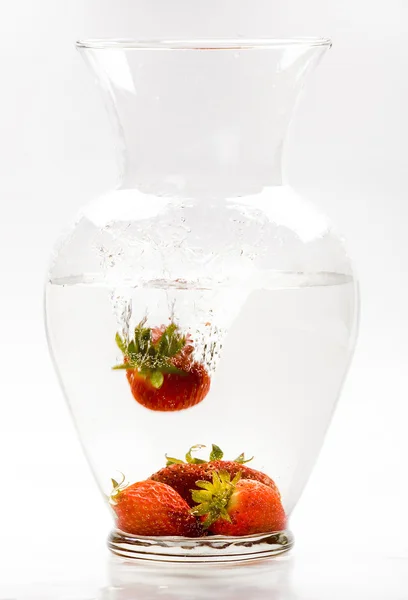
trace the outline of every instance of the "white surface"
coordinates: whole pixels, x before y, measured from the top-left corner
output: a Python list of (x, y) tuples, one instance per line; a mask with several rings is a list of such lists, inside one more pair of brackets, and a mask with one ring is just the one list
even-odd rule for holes
[(144, 564), (138, 566), (122, 563), (114, 557), (102, 564), (106, 573), (92, 578), (77, 573), (75, 577), (59, 582), (39, 582), (30, 586), (17, 584), (0, 586), (0, 600), (208, 600), (212, 599), (221, 600), (328, 600), (406, 600), (408, 580), (408, 557), (398, 557), (391, 553), (382, 557), (365, 554), (339, 554), (333, 546), (322, 561), (322, 555), (314, 553), (305, 555), (297, 553), (273, 561), (237, 567), (204, 567), (200, 569), (191, 565), (186, 569), (163, 565), (159, 568)]
[[(326, 211), (346, 236), (361, 278), (362, 315), (359, 345), (327, 443), (291, 524), (298, 540), (307, 549), (318, 527), (320, 540), (331, 539), (350, 546), (362, 556), (378, 556), (363, 564), (354, 583), (344, 578), (343, 564), (324, 585), (331, 587), (330, 597), (380, 598), (398, 600), (408, 597), (408, 583), (392, 573), (401, 573), (408, 552), (407, 481), (407, 322), (408, 288), (406, 280), (407, 244), (407, 201), (406, 156), (408, 88), (406, 84), (408, 4), (404, 0), (372, 1), (278, 0), (237, 1), (145, 0), (73, 0), (66, 2), (22, 0), (1, 4), (0, 45), (2, 87), (0, 121), (0, 190), (2, 203), (0, 268), (2, 273), (0, 358), (1, 364), (0, 450), (3, 490), (0, 499), (0, 580), (3, 585), (39, 581), (77, 581), (88, 572), (91, 585), (99, 585), (105, 555), (104, 542), (111, 521), (89, 476), (48, 357), (42, 320), (42, 284), (50, 249), (59, 231), (85, 201), (114, 185), (115, 173), (108, 123), (96, 89), (73, 47), (74, 38), (86, 36), (224, 36), (332, 35), (335, 45), (309, 83), (292, 130), (288, 158), (292, 184)], [(321, 583), (318, 559), (327, 552), (304, 553), (300, 570), (310, 572), (308, 598), (317, 599)], [(401, 559), (379, 559), (383, 548), (388, 548)], [(383, 589), (369, 578), (370, 571), (382, 580)], [(358, 590), (372, 584), (372, 595)]]

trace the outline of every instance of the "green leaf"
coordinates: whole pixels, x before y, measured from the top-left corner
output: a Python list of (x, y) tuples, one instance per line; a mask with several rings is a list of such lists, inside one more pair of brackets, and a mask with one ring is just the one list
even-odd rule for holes
[(164, 331), (159, 339), (156, 343), (156, 347), (159, 353), (165, 356), (170, 356), (169, 351), (172, 339), (174, 334), (178, 327), (174, 324), (172, 322)]
[(160, 355), (170, 358), (178, 354), (184, 347), (186, 343), (186, 337), (179, 334), (179, 327), (175, 323), (171, 323), (171, 324), (167, 326), (162, 335), (158, 341), (156, 345), (157, 350)]
[(208, 514), (209, 510), (208, 506), (204, 505), (205, 504), (201, 504), (196, 507), (195, 507), (190, 511), (193, 515), (198, 516), (203, 516)]
[(136, 327), (134, 331), (134, 339), (128, 345), (128, 353), (136, 354), (139, 356), (139, 360), (141, 360), (145, 357), (148, 352), (151, 345), (151, 329), (144, 327), (146, 321), (145, 317)]
[(209, 512), (207, 515), (207, 516), (203, 523), (202, 522), (203, 529), (207, 529), (218, 520), (221, 516), (219, 513), (215, 513)]
[[(126, 361), (133, 368), (143, 370), (149, 377), (151, 372), (161, 371), (163, 373), (175, 374), (183, 376), (189, 374), (171, 364), (171, 358), (179, 354), (186, 344), (186, 337), (180, 334), (179, 328), (175, 323), (171, 323), (166, 327), (156, 343), (153, 345), (152, 336), (152, 329), (145, 326), (148, 319), (144, 318), (134, 329), (134, 339), (129, 340), (123, 339), (118, 332), (115, 337), (116, 343), (126, 357)], [(161, 387), (162, 383), (156, 373), (152, 379), (152, 384), (156, 387)]]
[(173, 464), (184, 464), (184, 461), (183, 461), (179, 459), (167, 456), (167, 454), (165, 454), (166, 462), (166, 466), (169, 466)]
[(159, 389), (162, 387), (164, 381), (164, 377), (162, 372), (160, 371), (154, 371), (150, 374), (149, 379), (150, 382), (154, 388)]
[(190, 464), (203, 464), (208, 462), (197, 458), (192, 457), (192, 452), (194, 452), (203, 448), (205, 448), (205, 445), (198, 444), (193, 446), (192, 446), (188, 452), (185, 457), (186, 458), (186, 462)]
[(223, 452), (217, 445), (213, 444), (212, 445), (212, 450), (210, 454), (209, 460), (212, 461), (220, 460), (223, 458), (224, 454)]
[(222, 509), (220, 513), (220, 518), (227, 521), (227, 522), (232, 523), (231, 518), (226, 509)]
[(240, 481), (242, 474), (241, 472), (236, 473), (236, 474), (231, 482), (231, 484), (233, 487)]
[(228, 507), (231, 497), (234, 492), (236, 483), (240, 480), (241, 473), (239, 473), (231, 480), (229, 473), (223, 470), (219, 471), (215, 470), (212, 475), (212, 482), (198, 480), (195, 485), (203, 489), (191, 490), (193, 501), (198, 504), (191, 509), (192, 514), (206, 517), (203, 523), (204, 529), (207, 529), (219, 519), (230, 521), (230, 517), (228, 513)]
[(210, 502), (212, 499), (212, 492), (208, 490), (192, 490), (192, 500), (198, 504), (204, 504)]
[(111, 478), (111, 481), (113, 488), (111, 495), (110, 494), (110, 499), (117, 496), (120, 491), (126, 487), (125, 482), (125, 475), (121, 472), (122, 477), (119, 483), (118, 481), (117, 481), (113, 478)]
[(245, 464), (252, 461), (255, 458), (253, 457), (249, 458), (251, 459), (245, 459), (245, 457), (244, 453), (241, 454), (233, 461), (241, 464)]
[(131, 364), (129, 363), (125, 363), (127, 364), (122, 364), (112, 367), (113, 370), (134, 370), (135, 367)]
[(151, 334), (151, 329), (147, 328), (140, 329), (135, 329), (135, 344), (139, 346), (139, 352), (145, 353), (152, 347)]
[(135, 347), (135, 343), (133, 340), (129, 342), (127, 349), (127, 353), (132, 355), (137, 354), (136, 345)]
[(211, 491), (213, 487), (213, 485), (211, 482), (207, 481), (203, 481), (199, 480), (200, 481), (196, 481), (195, 485), (200, 488)]
[(125, 354), (127, 353), (127, 348), (125, 343), (123, 339), (118, 332), (117, 334), (116, 332), (115, 340), (118, 347), (124, 355)]
[[(193, 457), (193, 453), (205, 447), (205, 445), (198, 444), (191, 447), (185, 457), (186, 462), (190, 464), (203, 464), (208, 462), (208, 461)], [(209, 459), (211, 461), (222, 460), (224, 455), (219, 446), (212, 444), (212, 448)], [(217, 481), (231, 484), (228, 473), (224, 471), (220, 471)], [(233, 461), (242, 464), (252, 461), (254, 457), (246, 460), (243, 452)], [(139, 370), (139, 374), (148, 377), (150, 377), (151, 370), (143, 368)], [(157, 369), (164, 373), (173, 372), (169, 367)], [(183, 463), (183, 460), (169, 458), (168, 460), (173, 460), (178, 463)], [(124, 366), (120, 365), (113, 368), (127, 368)], [(166, 459), (168, 458), (166, 454)]]

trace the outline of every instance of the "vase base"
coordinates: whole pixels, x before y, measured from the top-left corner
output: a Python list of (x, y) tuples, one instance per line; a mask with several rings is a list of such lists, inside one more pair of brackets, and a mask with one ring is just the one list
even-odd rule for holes
[(291, 549), (294, 543), (293, 534), (288, 530), (272, 533), (235, 537), (215, 536), (197, 539), (174, 537), (148, 537), (131, 535), (116, 529), (110, 535), (108, 541), (108, 548), (116, 555), (131, 559), (164, 562), (193, 563), (226, 563), (250, 561), (268, 558), (279, 555)]

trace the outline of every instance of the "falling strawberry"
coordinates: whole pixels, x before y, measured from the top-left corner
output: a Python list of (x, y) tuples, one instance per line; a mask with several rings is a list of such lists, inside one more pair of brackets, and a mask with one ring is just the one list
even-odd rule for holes
[(200, 523), (190, 512), (189, 506), (174, 489), (162, 483), (151, 481), (143, 481), (127, 486), (112, 479), (113, 489), (110, 498), (110, 502), (117, 516), (117, 527), (127, 533), (144, 536), (174, 536), (197, 537), (203, 534)]
[(208, 393), (210, 386), (210, 376), (203, 365), (191, 358), (194, 348), (189, 339), (181, 334), (177, 325), (173, 323), (165, 327), (151, 329), (145, 326), (146, 318), (135, 328), (133, 340), (125, 340), (117, 332), (116, 342), (124, 356), (124, 362), (113, 369), (125, 369), (134, 399), (147, 408), (158, 411), (177, 411), (191, 407), (202, 401)]
[(226, 471), (213, 471), (212, 482), (204, 481), (197, 481), (195, 486), (201, 489), (192, 491), (193, 500), (198, 505), (191, 509), (191, 514), (203, 518), (203, 528), (215, 535), (238, 536), (280, 531), (286, 527), (286, 518), (279, 494), (274, 489), (254, 480), (241, 479), (239, 473), (232, 479)]
[(244, 464), (251, 461), (252, 459), (245, 459), (245, 455), (242, 454), (232, 461), (228, 461), (222, 460), (223, 456), (222, 450), (218, 446), (213, 445), (208, 462), (193, 456), (193, 452), (205, 447), (201, 445), (197, 445), (192, 447), (186, 455), (186, 462), (179, 459), (167, 457), (167, 466), (154, 474), (149, 479), (164, 483), (174, 488), (190, 506), (194, 506), (191, 491), (196, 487), (195, 483), (199, 480), (211, 482), (212, 480), (214, 471), (226, 471), (232, 479), (240, 472), (241, 479), (245, 479), (257, 481), (273, 489), (275, 493), (279, 496), (279, 492), (277, 487), (273, 480), (265, 474), (249, 467)]

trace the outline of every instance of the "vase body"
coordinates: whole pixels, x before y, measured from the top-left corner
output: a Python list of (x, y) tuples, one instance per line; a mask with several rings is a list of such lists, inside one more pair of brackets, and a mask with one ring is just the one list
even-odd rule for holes
[[(84, 207), (69, 235), (63, 238), (54, 251), (46, 289), (46, 315), (49, 340), (59, 377), (91, 467), (102, 493), (108, 496), (123, 473), (130, 484), (143, 481), (167, 465), (165, 455), (195, 464), (197, 458), (206, 464), (213, 444), (217, 445), (213, 458), (234, 459), (242, 453), (253, 460), (245, 465), (272, 478), (278, 488), (287, 521), (278, 528), (242, 535), (219, 535), (207, 530), (197, 537), (156, 534), (142, 529), (142, 535), (117, 524), (109, 541), (112, 551), (125, 556), (184, 561), (232, 561), (271, 555), (288, 549), (293, 542), (287, 523), (321, 448), (354, 349), (357, 315), (357, 285), (342, 240), (335, 235), (328, 221), (284, 182), (281, 165), (284, 137), (304, 80), (330, 44), (325, 40), (139, 43), (92, 41), (78, 44), (103, 91), (114, 128), (121, 176), (118, 187)], [(169, 343), (163, 357), (157, 348), (167, 334)], [(146, 352), (140, 338), (145, 334), (149, 348)], [(117, 520), (114, 497), (110, 509)]]

